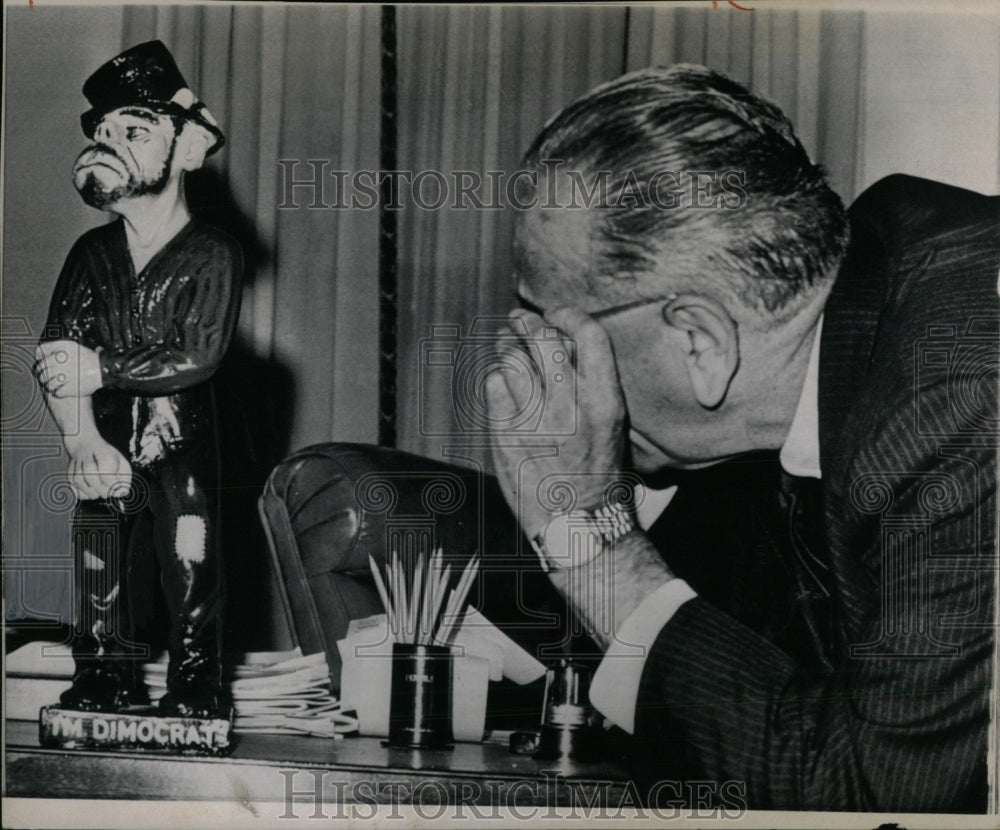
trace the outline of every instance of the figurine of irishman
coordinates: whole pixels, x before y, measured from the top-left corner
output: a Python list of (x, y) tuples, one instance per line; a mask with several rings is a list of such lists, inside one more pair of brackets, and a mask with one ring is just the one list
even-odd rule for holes
[(73, 645), (75, 668), (72, 686), (61, 698), (62, 707), (117, 712), (142, 700), (141, 663), (135, 656), (136, 619), (148, 615), (160, 591), (169, 617), (167, 694), (158, 703), (164, 715), (205, 718), (219, 715), (223, 588), (219, 530), (219, 459), (215, 401), (211, 381), (232, 337), (239, 311), (242, 257), (238, 244), (226, 234), (191, 219), (184, 196), (184, 178), (224, 143), (215, 119), (187, 86), (168, 49), (158, 40), (135, 46), (99, 68), (82, 87), (91, 107), (80, 119), (91, 144), (79, 155), (73, 169), (74, 186), (88, 205), (117, 215), (115, 220), (85, 233), (70, 250), (52, 297), (45, 337), (38, 348), (35, 372), (69, 455), (69, 479), (78, 494), (73, 536), (78, 616)]

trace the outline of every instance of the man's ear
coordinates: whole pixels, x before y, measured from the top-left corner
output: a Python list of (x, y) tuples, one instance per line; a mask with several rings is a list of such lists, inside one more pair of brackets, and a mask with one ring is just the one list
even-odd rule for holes
[(194, 122), (186, 121), (178, 137), (175, 155), (180, 169), (187, 171), (193, 171), (202, 167), (208, 151), (214, 140), (210, 132)]
[(683, 358), (696, 399), (705, 409), (715, 409), (723, 402), (739, 364), (739, 345), (737, 325), (722, 305), (709, 297), (693, 294), (685, 294), (673, 298), (663, 310), (664, 322), (682, 336)]

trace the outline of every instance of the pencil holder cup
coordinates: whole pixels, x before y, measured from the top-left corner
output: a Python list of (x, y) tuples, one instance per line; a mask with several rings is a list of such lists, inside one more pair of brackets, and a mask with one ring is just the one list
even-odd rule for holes
[(392, 673), (390, 699), (389, 745), (403, 747), (444, 748), (452, 742), (451, 702), (452, 678), (452, 654), (448, 647), (395, 643), (393, 647)]

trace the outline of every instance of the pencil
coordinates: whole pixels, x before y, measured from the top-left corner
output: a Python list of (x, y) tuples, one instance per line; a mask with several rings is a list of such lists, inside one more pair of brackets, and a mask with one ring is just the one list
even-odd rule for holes
[(377, 589), (385, 610), (390, 632), (394, 627), (393, 616), (393, 612), (382, 577), (373, 557), (369, 554), (369, 563), (375, 583)]
[(409, 635), (408, 642), (417, 643), (419, 635), (418, 632), (421, 610), (421, 590), (423, 578), (424, 566), (424, 555), (421, 551), (417, 559), (413, 580), (410, 606), (409, 611)]
[(457, 626), (459, 617), (464, 611), (466, 600), (477, 570), (479, 561), (478, 555), (474, 555), (467, 565), (456, 588), (452, 590), (442, 620), (442, 630), (438, 636), (446, 645)]

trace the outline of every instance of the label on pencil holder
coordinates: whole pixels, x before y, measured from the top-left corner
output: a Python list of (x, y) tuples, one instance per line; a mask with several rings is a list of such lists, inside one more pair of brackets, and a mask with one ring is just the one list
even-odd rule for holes
[(444, 747), (452, 742), (451, 704), (452, 672), (452, 654), (448, 647), (395, 643), (393, 647), (392, 673), (390, 705), (389, 743), (395, 746), (420, 747)]

